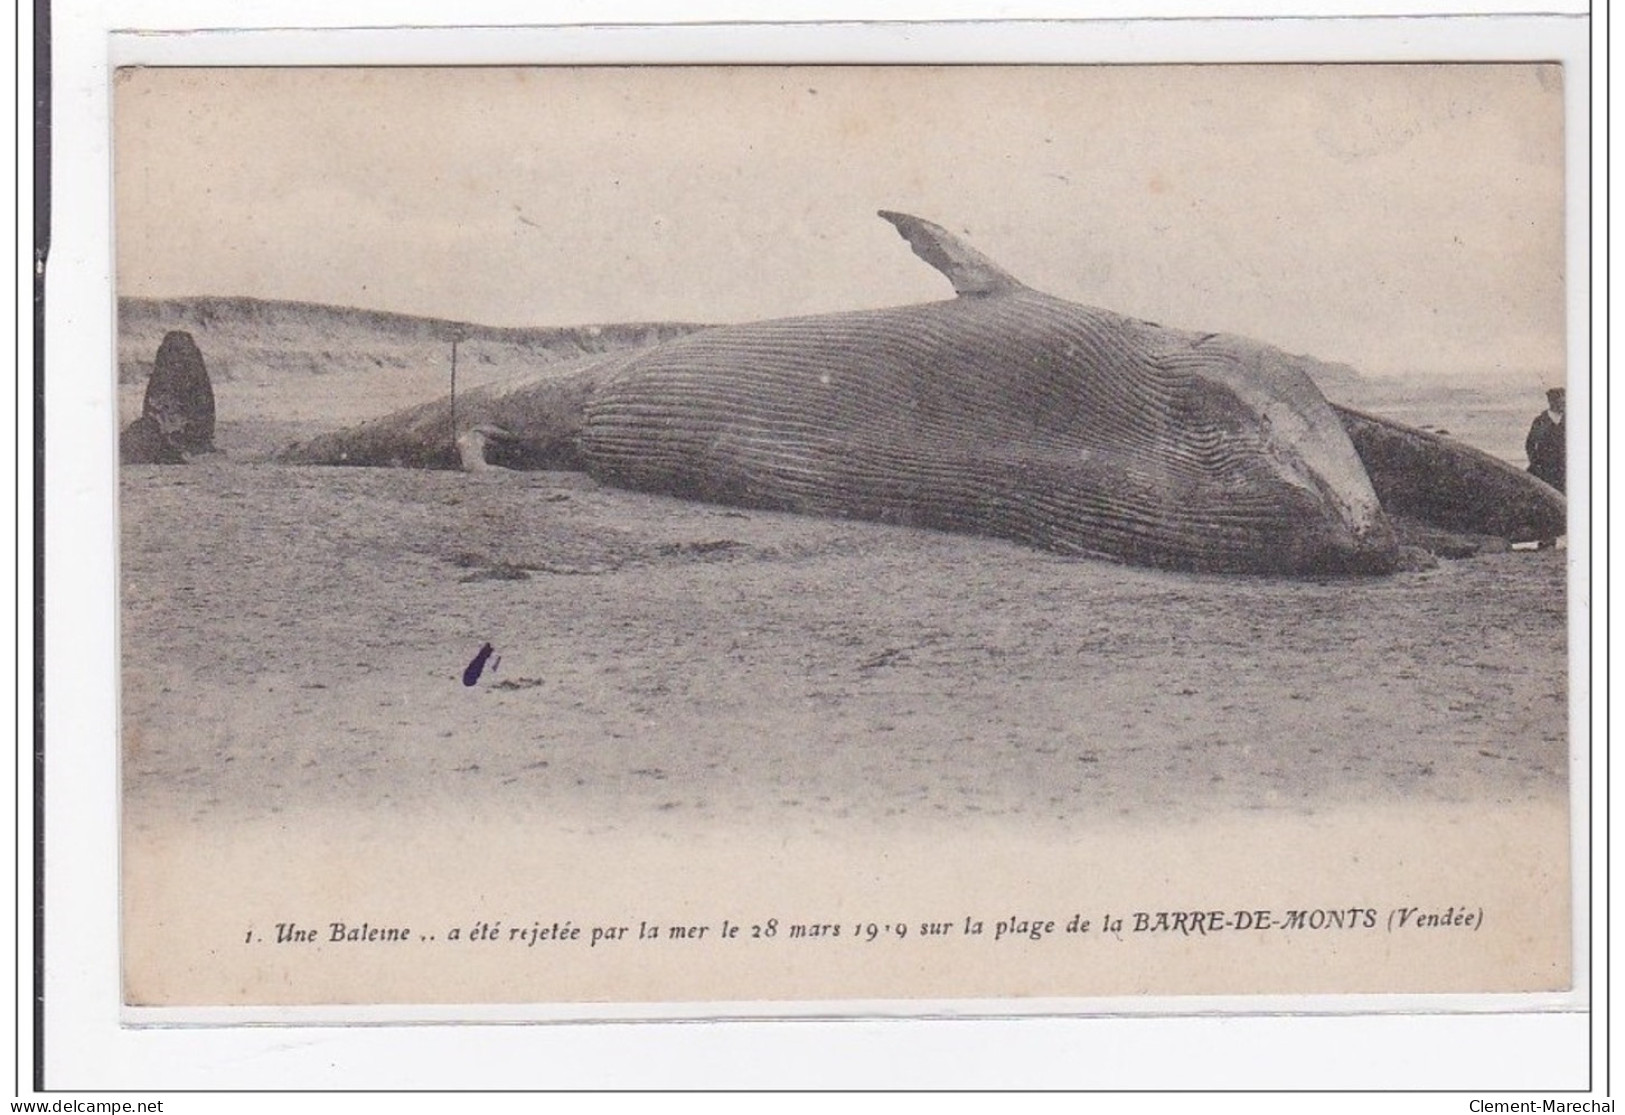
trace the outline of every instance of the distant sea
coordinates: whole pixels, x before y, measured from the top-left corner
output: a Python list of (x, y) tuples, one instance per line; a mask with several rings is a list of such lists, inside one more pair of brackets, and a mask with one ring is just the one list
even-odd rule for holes
[(1531, 422), (1547, 406), (1543, 390), (1537, 387), (1482, 386), (1460, 387), (1436, 381), (1422, 384), (1372, 378), (1326, 385), (1325, 392), (1334, 402), (1449, 436), (1523, 468), (1527, 465), (1524, 443)]

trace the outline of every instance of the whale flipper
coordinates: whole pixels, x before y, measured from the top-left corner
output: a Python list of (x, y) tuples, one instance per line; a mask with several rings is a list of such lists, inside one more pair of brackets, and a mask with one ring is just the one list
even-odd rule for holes
[(506, 471), (503, 466), (491, 463), (487, 456), (487, 444), (493, 441), (512, 441), (515, 437), (508, 431), (495, 425), (483, 424), (472, 427), (456, 438), (456, 448), (464, 471), (473, 472), (497, 470)]
[(916, 255), (949, 278), (958, 296), (986, 297), (1014, 293), (1028, 288), (1002, 268), (943, 228), (931, 222), (900, 212), (881, 210), (878, 215), (893, 224), (908, 242)]

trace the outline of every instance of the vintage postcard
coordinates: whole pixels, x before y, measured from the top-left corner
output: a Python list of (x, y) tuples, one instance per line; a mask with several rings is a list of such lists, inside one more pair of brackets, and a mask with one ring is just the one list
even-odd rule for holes
[(1560, 64), (122, 68), (112, 78), (117, 323), (122, 991), (129, 1009), (511, 1004), (585, 1018), (608, 1008), (669, 1014), (841, 1012), (860, 1002), (990, 1013), (1217, 997), (1572, 993), (1577, 985), (1573, 818), (1588, 741), (1571, 714), (1571, 639), (1588, 629), (1575, 601), (1565, 465), (1583, 459), (1584, 378), (1570, 373), (1563, 68)]

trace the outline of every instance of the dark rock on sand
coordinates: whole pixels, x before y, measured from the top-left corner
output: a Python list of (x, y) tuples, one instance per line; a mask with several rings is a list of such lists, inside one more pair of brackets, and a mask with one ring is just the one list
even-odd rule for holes
[(191, 454), (214, 452), (215, 400), (203, 357), (190, 332), (170, 331), (160, 345), (144, 398), (142, 416), (123, 431), (120, 440), (120, 461), (126, 464), (163, 464), (184, 463)]

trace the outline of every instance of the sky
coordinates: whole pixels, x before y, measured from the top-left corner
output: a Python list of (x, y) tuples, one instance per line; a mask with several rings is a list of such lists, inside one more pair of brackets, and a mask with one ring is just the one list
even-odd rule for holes
[(1059, 296), (1184, 328), (1236, 332), (1378, 375), (1562, 382), (1564, 359), (1562, 70), (1554, 65), (1449, 65), (1210, 66), (125, 69), (115, 79), (114, 139), (116, 283), (121, 296), (245, 295), (350, 305), (499, 325), (564, 325), (633, 320), (738, 321), (948, 298), (949, 284), (913, 255), (876, 209), (902, 209), (947, 226), (1031, 286)]

